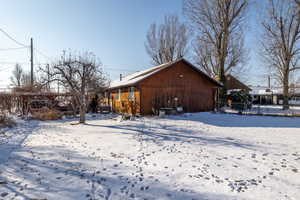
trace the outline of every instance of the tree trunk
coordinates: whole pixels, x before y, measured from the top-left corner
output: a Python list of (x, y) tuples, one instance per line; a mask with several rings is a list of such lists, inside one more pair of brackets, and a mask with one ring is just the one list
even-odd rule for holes
[(226, 24), (224, 24), (225, 28), (224, 26), (223, 36), (220, 36), (220, 45), (219, 59), (219, 63), (218, 76), (219, 80), (223, 85), (224, 86), (220, 88), (219, 96), (220, 94), (219, 98), (221, 105), (220, 105), (221, 107), (226, 106), (227, 102), (226, 103), (227, 97), (227, 93), (225, 83), (226, 85), (225, 68), (225, 64), (227, 56), (228, 42), (228, 36), (229, 38), (228, 31), (228, 25)]
[(284, 74), (283, 81), (283, 110), (285, 110), (289, 109), (289, 73), (285, 72)]
[(79, 123), (85, 123), (86, 119), (85, 114), (86, 116), (86, 99), (84, 94), (86, 93), (82, 93), (80, 96), (80, 104), (81, 102), (80, 109), (80, 118)]
[(218, 91), (219, 97), (219, 106), (222, 107), (226, 105), (227, 104), (226, 99), (227, 92), (226, 89), (225, 85), (226, 81), (225, 73), (224, 68), (225, 67), (220, 66), (218, 74), (218, 81), (222, 83), (223, 85), (223, 86), (219, 88), (219, 93)]

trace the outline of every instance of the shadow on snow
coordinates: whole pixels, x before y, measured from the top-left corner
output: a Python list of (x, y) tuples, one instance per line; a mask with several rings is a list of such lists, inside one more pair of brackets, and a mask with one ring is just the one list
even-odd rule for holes
[(211, 136), (200, 130), (194, 131), (196, 130), (191, 130), (187, 129), (183, 130), (170, 126), (166, 126), (159, 123), (155, 123), (155, 128), (152, 123), (150, 126), (150, 124), (140, 121), (140, 123), (129, 124), (109, 125), (110, 126), (104, 125), (99, 125), (90, 123), (86, 124), (87, 126), (102, 127), (124, 130), (120, 133), (136, 136), (134, 137), (143, 136), (139, 139), (155, 143), (168, 142), (185, 142), (200, 145), (223, 146), (251, 149), (257, 148), (258, 146), (249, 143), (244, 143), (233, 138), (227, 137), (215, 137)]
[(176, 116), (171, 116), (170, 119), (175, 120), (185, 120), (198, 122), (214, 126), (223, 127), (246, 127), (244, 128), (250, 127), (273, 128), (300, 128), (300, 117), (282, 117), (260, 116), (256, 116), (228, 114), (203, 113), (192, 113), (184, 115)]
[[(114, 174), (109, 168), (106, 170), (99, 166), (100, 162), (108, 164), (105, 166), (112, 166), (116, 161), (96, 159), (92, 159), (81, 155), (80, 153), (59, 147), (54, 148), (50, 146), (46, 147), (38, 146), (30, 149), (21, 148), (14, 152), (10, 160), (5, 166), (3, 173), (0, 176), (0, 180), (6, 180), (8, 184), (2, 184), (0, 188), (0, 192), (6, 191), (10, 195), (16, 195), (24, 199), (31, 199), (35, 198), (42, 199), (93, 199), (133, 199), (134, 197), (146, 199), (156, 199), (160, 198), (167, 199), (193, 199), (195, 200), (208, 199), (220, 200), (225, 199), (235, 199), (232, 197), (211, 193), (200, 193), (193, 191), (188, 188), (178, 188), (166, 185), (159, 181), (145, 176), (142, 181), (137, 177), (128, 172), (132, 172), (138, 170), (123, 166), (117, 169), (118, 173)], [(6, 174), (12, 174), (23, 182), (14, 181), (9, 177), (3, 176)], [(64, 159), (57, 159), (56, 155), (69, 155)], [(141, 190), (141, 188), (148, 186), (150, 188)], [(32, 158), (28, 155), (33, 154), (36, 155)]]

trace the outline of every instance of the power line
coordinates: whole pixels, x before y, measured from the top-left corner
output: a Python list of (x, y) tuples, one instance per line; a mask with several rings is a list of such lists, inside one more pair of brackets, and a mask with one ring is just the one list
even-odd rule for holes
[(17, 64), (15, 63), (22, 64), (31, 64), (28, 62), (10, 62), (0, 61), (0, 64)]
[(51, 58), (39, 50), (35, 48), (34, 49), (35, 51), (49, 60), (52, 61), (52, 58)]
[[(125, 69), (117, 68), (113, 68), (109, 66), (111, 65), (103, 65), (102, 68), (103, 66), (103, 70), (114, 71), (120, 71), (133, 72), (137, 72), (137, 70), (133, 70), (130, 68)], [(35, 48), (34, 49), (35, 51), (46, 58), (51, 61), (52, 61), (54, 60), (39, 50)]]
[(6, 51), (17, 50), (24, 49), (28, 49), (28, 47), (18, 47), (16, 48), (4, 48), (0, 49), (0, 51)]
[[(117, 68), (111, 68), (110, 65), (103, 65), (102, 68), (103, 66), (103, 70), (116, 71), (122, 71), (133, 72), (137, 72), (137, 70), (133, 70), (130, 68), (125, 69)], [(47, 55), (36, 48), (34, 48), (35, 51), (46, 58), (51, 61), (53, 61), (53, 59), (49, 56), (47, 56)], [(43, 63), (46, 64), (48, 63)]]
[[(23, 47), (16, 48), (12, 48), (0, 49), (0, 51), (18, 50), (21, 49), (28, 48), (31, 46), (27, 45), (26, 45), (18, 41), (8, 34), (7, 32), (0, 28), (0, 32), (1, 32), (7, 37), (14, 42)], [(116, 68), (106, 67), (109, 65), (105, 65), (104, 67), (103, 65), (103, 70), (112, 71), (124, 71), (131, 72), (135, 72), (138, 70), (134, 70), (127, 68), (128, 69), (122, 68)], [(53, 61), (53, 59), (52, 58), (48, 56), (44, 53), (36, 48), (34, 48), (35, 51), (46, 58), (51, 61)], [(18, 62), (0, 62), (0, 64), (13, 64), (17, 63), (24, 64), (29, 64), (31, 63), (25, 62), (22, 63)], [(33, 64), (35, 65), (48, 64), (46, 63), (39, 63), (37, 64)]]
[(0, 67), (0, 72), (6, 71), (12, 68), (10, 67), (9, 67), (2, 69)]
[(1, 32), (7, 37), (14, 42), (19, 45), (27, 48), (30, 46), (28, 45), (26, 45), (20, 42), (19, 42), (7, 33), (7, 32), (0, 28), (0, 32)]
[[(121, 71), (132, 72), (136, 72), (140, 70), (134, 70), (131, 68), (119, 68), (109, 67), (112, 65), (106, 65), (102, 68), (105, 72), (105, 70), (110, 71)], [(30, 64), (30, 62), (14, 62), (10, 61), (4, 62), (5, 61), (0, 61), (0, 64), (17, 64), (15, 63), (22, 64)], [(41, 63), (39, 62), (33, 65), (45, 65), (50, 63)]]
[[(136, 72), (141, 70), (134, 70), (131, 68), (115, 68), (111, 66), (113, 65), (106, 65), (102, 66), (102, 69), (105, 70), (117, 71), (121, 71)], [(22, 64), (30, 64), (30, 62), (16, 62), (10, 61), (4, 62), (6, 61), (0, 61), (0, 64), (17, 64), (15, 63)], [(43, 62), (39, 62), (33, 65), (45, 65), (50, 63)]]
[[(0, 64), (18, 64), (16, 63), (21, 64), (25, 64), (23, 65), (27, 64), (30, 64), (30, 62), (0, 62)], [(37, 64), (33, 64), (36, 65), (43, 65), (48, 63), (35, 63)]]

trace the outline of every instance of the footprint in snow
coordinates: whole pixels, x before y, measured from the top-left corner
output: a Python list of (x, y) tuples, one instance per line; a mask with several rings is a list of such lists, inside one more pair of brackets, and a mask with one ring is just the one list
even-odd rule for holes
[(296, 169), (292, 169), (292, 170), (294, 173), (298, 173), (298, 169), (294, 168)]
[(0, 196), (2, 197), (6, 197), (9, 193), (5, 192), (3, 194), (2, 192)]
[(274, 172), (269, 172), (269, 175), (274, 175)]

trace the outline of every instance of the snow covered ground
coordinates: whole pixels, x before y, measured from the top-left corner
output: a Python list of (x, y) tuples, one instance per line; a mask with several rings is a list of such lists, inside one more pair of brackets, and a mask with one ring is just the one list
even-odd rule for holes
[(165, 200), (169, 199), (182, 200), (225, 200), (229, 199), (266, 200), (276, 200), (293, 199), (300, 199), (300, 118), (263, 117), (259, 116), (244, 116), (225, 114), (197, 113), (163, 118), (147, 117), (138, 119), (134, 121), (119, 121), (111, 118), (109, 114), (90, 119), (86, 125), (71, 125), (69, 120), (55, 121), (51, 122), (25, 121), (15, 128), (0, 131), (0, 199), (35, 199), (60, 200), (87, 199), (124, 200), (128, 199), (151, 200)]

